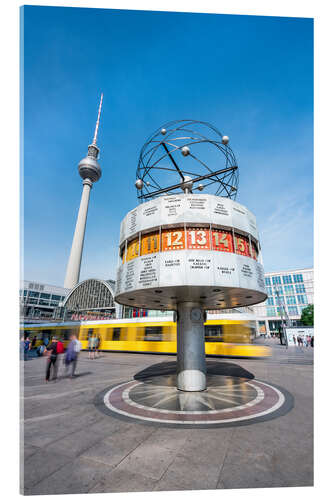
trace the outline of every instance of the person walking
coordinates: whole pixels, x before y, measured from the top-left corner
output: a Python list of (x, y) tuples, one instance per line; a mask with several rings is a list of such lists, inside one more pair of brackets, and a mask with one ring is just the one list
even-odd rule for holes
[[(75, 365), (74, 362), (77, 356), (77, 353), (75, 348), (76, 346), (74, 335), (71, 335), (70, 338), (71, 340), (67, 348), (64, 361), (65, 361), (66, 370), (65, 374), (66, 376), (70, 376), (70, 378), (73, 378), (74, 373), (75, 369)], [(70, 373), (71, 370), (71, 375)]]
[(303, 343), (304, 347), (308, 347), (307, 340), (307, 336), (304, 336), (303, 341)]
[(78, 339), (76, 334), (73, 334), (73, 338), (75, 343), (74, 349), (76, 353), (76, 356), (73, 362), (73, 365), (72, 376), (75, 376), (75, 372), (79, 356), (79, 354), (82, 348), (82, 344), (81, 343)]
[(293, 340), (295, 346), (296, 344), (296, 339), (295, 335), (293, 335)]
[(50, 378), (51, 368), (52, 365), (53, 369), (53, 379), (51, 379), (57, 381), (57, 369), (56, 365), (58, 353), (57, 352), (57, 343), (58, 341), (56, 337), (53, 337), (52, 340), (51, 344), (49, 344), (45, 352), (48, 354), (46, 370), (46, 379), (45, 377), (46, 382), (49, 382)]

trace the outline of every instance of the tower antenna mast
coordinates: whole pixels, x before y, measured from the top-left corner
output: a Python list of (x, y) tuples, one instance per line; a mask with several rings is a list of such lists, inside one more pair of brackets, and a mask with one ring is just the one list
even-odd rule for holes
[(85, 158), (81, 160), (78, 166), (79, 174), (83, 181), (83, 187), (80, 206), (78, 214), (70, 255), (68, 262), (64, 286), (70, 289), (77, 285), (79, 281), (82, 255), (84, 240), (90, 193), (93, 183), (98, 181), (101, 176), (101, 168), (97, 161), (99, 153), (99, 149), (97, 145), (97, 140), (103, 97), (103, 92), (101, 95), (97, 119), (93, 141), (88, 147), (88, 152)]
[(97, 143), (97, 138), (99, 126), (101, 111), (103, 99), (103, 93), (101, 93), (100, 103), (99, 106), (98, 115), (96, 123), (95, 131), (93, 141), (92, 143), (95, 147)]

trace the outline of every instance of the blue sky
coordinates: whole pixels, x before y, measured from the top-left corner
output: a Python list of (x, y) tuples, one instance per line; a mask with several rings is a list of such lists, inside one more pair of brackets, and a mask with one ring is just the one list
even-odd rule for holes
[(116, 273), (119, 226), (124, 215), (137, 204), (136, 191), (133, 187), (139, 152), (147, 137), (163, 123), (176, 119), (191, 118), (210, 122), (230, 137), (230, 144), (238, 160), (240, 181), (237, 200), (255, 213), (261, 237), (265, 270), (272, 271), (313, 266), (313, 23), (312, 19), (224, 15), (192, 14), (76, 8), (26, 7), (22, 11), (23, 72), (21, 89), (24, 101), (24, 278), (59, 285), (63, 284), (82, 188), (77, 166), (93, 136), (100, 91), (105, 92), (98, 143), (101, 149), (102, 179), (94, 185), (91, 195), (80, 279), (91, 277), (114, 278)]

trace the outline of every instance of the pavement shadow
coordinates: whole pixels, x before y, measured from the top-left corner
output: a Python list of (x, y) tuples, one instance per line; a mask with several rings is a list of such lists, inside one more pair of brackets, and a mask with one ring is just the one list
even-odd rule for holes
[[(217, 375), (222, 376), (235, 377), (245, 379), (252, 379), (256, 376), (242, 367), (234, 363), (218, 361), (207, 361), (207, 376)], [(133, 379), (143, 381), (147, 379), (152, 379), (153, 377), (170, 376), (173, 378), (177, 372), (177, 361), (172, 361), (170, 362), (165, 362), (154, 364), (135, 374)]]

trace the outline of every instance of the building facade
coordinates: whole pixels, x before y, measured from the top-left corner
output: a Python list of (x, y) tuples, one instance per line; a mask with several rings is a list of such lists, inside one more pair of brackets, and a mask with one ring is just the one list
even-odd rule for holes
[(48, 321), (53, 319), (55, 311), (64, 300), (69, 290), (66, 288), (28, 280), (23, 280), (20, 284), (20, 309), (21, 319), (25, 321)]
[(314, 272), (313, 268), (305, 268), (303, 269), (265, 273), (265, 286), (268, 297), (266, 301), (253, 307), (257, 320), (257, 331), (261, 334), (273, 335), (278, 334), (282, 325), (281, 310), (285, 321), (287, 315), (291, 326), (301, 326), (300, 320), (303, 309), (310, 304), (314, 304)]

